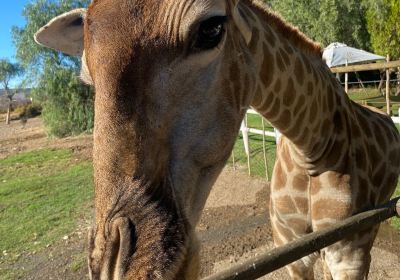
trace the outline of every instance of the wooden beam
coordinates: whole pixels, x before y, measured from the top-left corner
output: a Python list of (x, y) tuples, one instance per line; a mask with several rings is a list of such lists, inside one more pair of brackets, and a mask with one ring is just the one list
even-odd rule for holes
[(366, 64), (359, 65), (355, 65), (340, 67), (336, 67), (330, 69), (334, 73), (344, 73), (355, 72), (364, 71), (377, 70), (395, 68), (400, 67), (400, 60), (396, 61), (378, 63)]
[(392, 200), (387, 204), (372, 210), (358, 214), (338, 223), (332, 227), (325, 230), (307, 235), (302, 238), (297, 240), (282, 247), (261, 254), (256, 257), (235, 266), (229, 269), (203, 279), (204, 280), (254, 280), (283, 267), (289, 264), (335, 243), (350, 235), (370, 228), (375, 225), (380, 223), (391, 217), (400, 215), (400, 197)]

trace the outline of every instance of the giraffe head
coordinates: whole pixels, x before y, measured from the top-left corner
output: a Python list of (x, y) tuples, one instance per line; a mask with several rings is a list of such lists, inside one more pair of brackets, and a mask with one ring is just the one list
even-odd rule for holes
[[(239, 0), (166, 0), (94, 0), (88, 9), (73, 10), (56, 18), (36, 33), (35, 39), (39, 43), (71, 55), (82, 55), (82, 79), (95, 87), (94, 170), (96, 223), (89, 237), (89, 266), (92, 279), (194, 279), (197, 272), (196, 247), (193, 232), (211, 187), (229, 156), (245, 110), (251, 100), (250, 70), (251, 58), (246, 46), (251, 37), (251, 31), (239, 8)], [(247, 79), (247, 89), (239, 86), (243, 79)]]

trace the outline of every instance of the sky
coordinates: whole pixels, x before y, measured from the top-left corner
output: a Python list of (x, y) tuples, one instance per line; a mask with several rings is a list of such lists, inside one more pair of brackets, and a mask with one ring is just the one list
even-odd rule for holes
[[(15, 48), (12, 42), (11, 27), (15, 25), (21, 27), (25, 26), (25, 21), (22, 15), (23, 7), (31, 0), (3, 0), (1, 4), (2, 4), (2, 8), (0, 10), (0, 59), (7, 58), (11, 60), (12, 62), (16, 62), (15, 55)], [(12, 86), (19, 82), (16, 80), (12, 82)]]

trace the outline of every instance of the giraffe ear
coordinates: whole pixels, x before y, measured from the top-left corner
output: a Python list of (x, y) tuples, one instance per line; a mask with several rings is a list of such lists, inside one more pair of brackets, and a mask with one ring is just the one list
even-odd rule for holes
[(242, 34), (247, 44), (249, 44), (251, 40), (252, 36), (252, 32), (250, 27), (243, 14), (240, 9), (240, 0), (228, 0), (228, 5), (230, 5), (231, 10), (231, 14), (234, 21), (239, 30)]
[(73, 56), (82, 56), (83, 50), (83, 20), (86, 13), (86, 9), (76, 9), (54, 18), (47, 24), (40, 29), (34, 36), (35, 41), (40, 45), (54, 49)]

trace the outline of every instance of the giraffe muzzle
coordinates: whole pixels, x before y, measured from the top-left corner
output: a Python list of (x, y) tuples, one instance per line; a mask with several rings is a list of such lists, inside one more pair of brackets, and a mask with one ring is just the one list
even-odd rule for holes
[(90, 254), (88, 259), (90, 280), (114, 280), (123, 279), (128, 266), (135, 251), (137, 237), (134, 224), (127, 218), (118, 218), (113, 221), (110, 224), (107, 238), (102, 234), (97, 233), (95, 228), (89, 231), (89, 252)]

